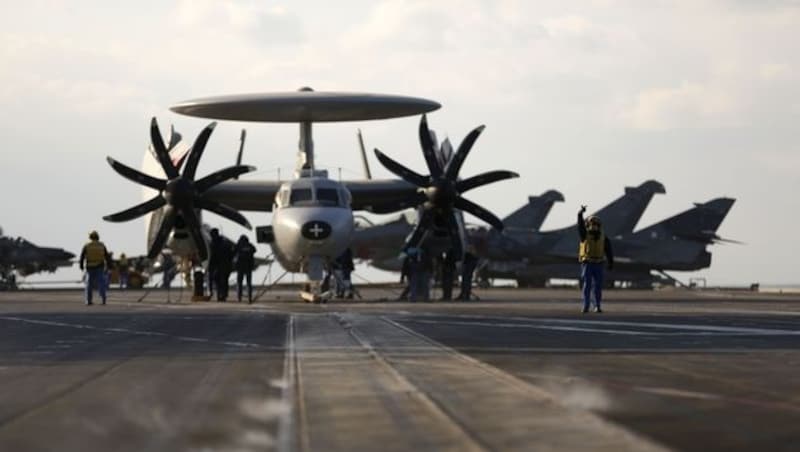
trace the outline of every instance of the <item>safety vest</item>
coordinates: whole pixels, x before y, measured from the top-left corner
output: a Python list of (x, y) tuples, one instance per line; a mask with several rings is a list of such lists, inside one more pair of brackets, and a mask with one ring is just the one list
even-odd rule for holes
[(86, 268), (94, 267), (98, 267), (103, 265), (105, 261), (106, 251), (105, 245), (99, 241), (89, 241), (84, 247), (86, 263)]
[(579, 262), (603, 262), (605, 259), (605, 237), (602, 231), (600, 231), (595, 240), (591, 231), (587, 231), (586, 239), (580, 242), (579, 251)]

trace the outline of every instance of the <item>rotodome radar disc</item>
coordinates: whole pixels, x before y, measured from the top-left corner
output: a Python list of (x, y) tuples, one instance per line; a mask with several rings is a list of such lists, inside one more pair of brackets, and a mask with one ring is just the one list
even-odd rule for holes
[(442, 106), (434, 101), (421, 98), (405, 96), (362, 93), (319, 92), (304, 89), (295, 92), (249, 94), (222, 96), (195, 99), (182, 102), (170, 108), (174, 112), (185, 115), (213, 119), (266, 122), (327, 122), (373, 120), (418, 115), (438, 109)]

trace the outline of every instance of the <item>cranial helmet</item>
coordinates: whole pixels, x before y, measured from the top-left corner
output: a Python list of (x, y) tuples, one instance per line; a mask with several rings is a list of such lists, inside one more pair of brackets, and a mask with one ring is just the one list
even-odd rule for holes
[(89, 238), (92, 240), (99, 240), (99, 236), (98, 232), (93, 230), (89, 234)]

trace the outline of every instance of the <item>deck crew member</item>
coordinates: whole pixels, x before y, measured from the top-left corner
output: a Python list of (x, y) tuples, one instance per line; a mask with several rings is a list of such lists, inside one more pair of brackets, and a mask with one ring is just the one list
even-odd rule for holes
[(255, 267), (255, 258), (256, 248), (252, 245), (247, 236), (243, 234), (240, 237), (235, 247), (234, 256), (234, 267), (237, 273), (237, 296), (238, 302), (242, 302), (243, 285), (246, 279), (248, 293), (248, 304), (253, 302), (252, 293), (252, 273)]
[(79, 260), (79, 266), (82, 271), (86, 269), (85, 305), (92, 305), (93, 292), (95, 288), (98, 290), (103, 305), (106, 305), (106, 291), (107, 285), (105, 279), (106, 268), (111, 266), (111, 257), (105, 245), (99, 239), (99, 234), (95, 231), (91, 231), (89, 235), (90, 241), (83, 246)]
[(583, 304), (582, 313), (588, 313), (590, 306), (591, 295), (594, 294), (595, 305), (594, 312), (603, 312), (601, 307), (604, 270), (604, 265), (607, 261), (609, 271), (613, 268), (613, 254), (610, 241), (603, 232), (600, 219), (593, 215), (584, 221), (583, 214), (587, 207), (582, 205), (577, 217), (577, 226), (580, 238), (579, 249), (579, 261), (581, 265), (581, 278), (583, 297)]

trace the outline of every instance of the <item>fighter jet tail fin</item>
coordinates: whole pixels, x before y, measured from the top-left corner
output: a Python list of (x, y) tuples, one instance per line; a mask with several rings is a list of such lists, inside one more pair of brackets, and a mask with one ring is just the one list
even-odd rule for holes
[(722, 238), (716, 233), (722, 222), (729, 212), (735, 202), (734, 198), (717, 198), (704, 203), (695, 203), (694, 207), (664, 220), (640, 231), (640, 233), (651, 236), (661, 234), (677, 238), (708, 244), (724, 242), (729, 243), (742, 243), (736, 241)]
[(632, 232), (655, 194), (662, 194), (666, 193), (664, 186), (660, 182), (653, 180), (648, 180), (636, 187), (626, 187), (623, 195), (594, 214), (602, 220), (605, 233), (609, 236), (612, 237)]
[(529, 196), (527, 204), (519, 208), (502, 220), (505, 227), (507, 228), (530, 229), (535, 231), (540, 229), (555, 202), (564, 202), (563, 194), (555, 190), (550, 190), (538, 196)]

